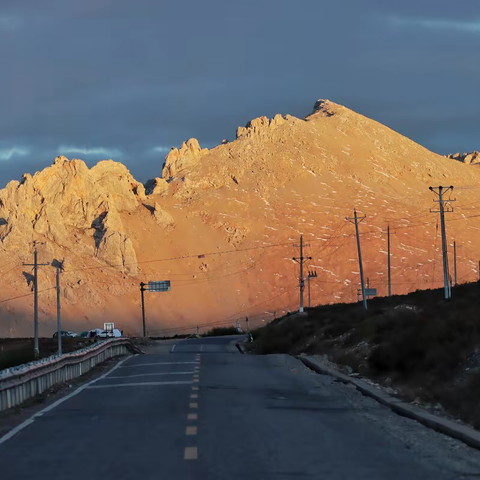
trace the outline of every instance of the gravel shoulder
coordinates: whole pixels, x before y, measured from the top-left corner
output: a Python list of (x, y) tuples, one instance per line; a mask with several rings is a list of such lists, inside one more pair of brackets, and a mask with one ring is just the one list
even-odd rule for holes
[(358, 414), (373, 424), (387, 436), (397, 440), (407, 449), (414, 451), (417, 457), (427, 462), (434, 462), (437, 467), (451, 473), (451, 478), (470, 478), (480, 476), (480, 452), (459, 441), (430, 429), (417, 422), (393, 413), (389, 408), (380, 404), (374, 400), (361, 394), (353, 385), (346, 385), (330, 376), (317, 374), (308, 368), (299, 360), (289, 355), (272, 355), (287, 368), (296, 373), (306, 377), (311, 384), (313, 393), (316, 389), (328, 389), (333, 388), (355, 409)]

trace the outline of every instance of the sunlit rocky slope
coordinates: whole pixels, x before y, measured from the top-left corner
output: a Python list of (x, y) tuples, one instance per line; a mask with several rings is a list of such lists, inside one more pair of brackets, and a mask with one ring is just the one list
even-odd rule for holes
[[(272, 318), (271, 312), (298, 308), (298, 265), (291, 259), (298, 254), (299, 235), (304, 234), (308, 269), (317, 271), (318, 277), (311, 282), (312, 302), (321, 303), (356, 300), (359, 274), (353, 225), (345, 220), (355, 209), (367, 216), (360, 226), (366, 276), (380, 294), (386, 294), (387, 223), (392, 231), (392, 278), (394, 294), (442, 285), (441, 243), (436, 214), (430, 212), (434, 198), (428, 186), (454, 185), (455, 211), (447, 215), (447, 233), (450, 244), (456, 238), (458, 249), (458, 278), (463, 281), (477, 278), (480, 221), (475, 212), (480, 203), (480, 171), (474, 163), (462, 162), (435, 154), (386, 127), (333, 102), (317, 101), (313, 113), (304, 119), (278, 115), (271, 119), (260, 117), (237, 129), (237, 139), (208, 150), (191, 138), (178, 149), (173, 148), (145, 186), (135, 180), (124, 165), (108, 160), (88, 169), (83, 161), (58, 157), (51, 167), (8, 184), (0, 193), (0, 300), (21, 297), (0, 304), (0, 335), (30, 335), (32, 330), (32, 269), (21, 264), (32, 263), (35, 242), (41, 263), (62, 264), (62, 311), (68, 329), (84, 330), (112, 320), (129, 333), (141, 332), (140, 281), (171, 279), (171, 293), (146, 293), (148, 328), (154, 334), (166, 328), (227, 321), (263, 313), (251, 321)], [(55, 270), (51, 265), (39, 268), (41, 334), (50, 335), (54, 329), (55, 303)]]

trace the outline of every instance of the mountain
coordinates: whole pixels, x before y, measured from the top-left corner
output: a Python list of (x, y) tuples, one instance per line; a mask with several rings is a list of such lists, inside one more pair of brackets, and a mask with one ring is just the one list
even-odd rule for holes
[[(144, 185), (135, 180), (124, 165), (107, 159), (89, 170), (83, 161), (57, 157), (53, 165), (32, 176), (25, 174), (20, 182), (12, 181), (0, 193), (0, 335), (32, 335), (32, 268), (21, 263), (32, 263), (35, 241), (40, 263), (62, 264), (61, 285), (62, 311), (66, 328), (85, 330), (112, 321), (129, 333), (141, 332), (140, 281), (172, 280), (170, 293), (145, 293), (148, 328), (151, 333), (162, 333), (162, 329), (227, 322), (249, 315), (258, 322), (272, 318), (272, 314), (298, 308), (298, 265), (291, 257), (299, 257), (299, 236), (303, 233), (308, 259), (306, 270), (316, 270), (319, 277), (311, 280), (312, 304), (356, 300), (359, 276), (354, 226), (344, 219), (353, 215), (353, 208), (366, 217), (360, 227), (365, 275), (380, 294), (386, 294), (387, 223), (392, 231), (392, 280), (394, 294), (419, 289), (442, 286), (441, 240), (437, 226), (438, 214), (429, 212), (435, 198), (428, 186), (455, 185), (455, 212), (447, 214), (447, 234), (450, 244), (455, 236), (458, 248), (458, 278), (464, 281), (477, 279), (480, 220), (474, 213), (480, 200), (480, 171), (471, 163), (437, 155), (387, 127), (328, 100), (318, 100), (306, 119), (277, 115), (272, 119), (258, 117), (237, 130), (236, 139), (208, 150), (192, 139), (167, 154), (162, 172)], [(55, 328), (55, 269), (44, 265), (39, 270), (40, 334), (50, 335)]]

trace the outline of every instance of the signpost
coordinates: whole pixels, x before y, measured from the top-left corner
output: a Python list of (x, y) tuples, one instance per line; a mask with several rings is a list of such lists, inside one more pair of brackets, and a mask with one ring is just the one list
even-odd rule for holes
[(150, 281), (152, 282), (148, 282), (148, 291), (155, 292), (159, 292), (170, 291), (171, 289), (171, 285), (170, 281)]
[(146, 326), (145, 311), (145, 306), (144, 293), (145, 291), (154, 292), (167, 292), (171, 290), (171, 283), (168, 279), (168, 281), (151, 281), (147, 284), (143, 282), (140, 283), (142, 310), (143, 333), (143, 337), (147, 336)]

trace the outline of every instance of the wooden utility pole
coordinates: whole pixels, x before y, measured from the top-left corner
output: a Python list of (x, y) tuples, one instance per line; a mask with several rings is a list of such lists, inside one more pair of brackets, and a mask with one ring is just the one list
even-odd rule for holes
[(145, 308), (144, 293), (147, 289), (148, 288), (144, 288), (148, 285), (141, 281), (140, 286), (141, 295), (142, 311), (142, 317), (143, 331), (143, 335), (144, 339), (147, 336), (146, 331), (146, 327)]
[(388, 242), (387, 240), (388, 246), (388, 296), (390, 297), (392, 296), (391, 283), (391, 252), (390, 231), (390, 227), (388, 224), (387, 229), (387, 234)]
[(311, 308), (311, 295), (310, 282), (311, 278), (317, 278), (317, 272), (315, 271), (309, 271), (307, 276), (308, 288), (308, 308)]
[(457, 286), (458, 282), (457, 271), (457, 250), (456, 241), (455, 239), (453, 244), (454, 250), (454, 286)]
[(453, 212), (453, 208), (448, 205), (449, 201), (454, 203), (455, 199), (445, 199), (445, 196), (448, 191), (453, 191), (454, 186), (446, 187), (441, 186), (437, 187), (428, 187), (432, 192), (438, 196), (438, 200), (433, 200), (437, 203), (439, 203), (439, 211), (429, 210), (433, 213), (440, 213), (442, 244), (443, 261), (444, 281), (444, 294), (446, 299), (450, 299), (451, 295), (449, 284), (448, 262), (448, 258), (445, 223), (445, 213)]
[(50, 263), (38, 264), (38, 254), (37, 249), (35, 246), (34, 255), (34, 264), (29, 264), (23, 263), (24, 266), (34, 266), (34, 276), (33, 280), (34, 288), (34, 355), (35, 359), (39, 359), (39, 344), (38, 321), (38, 266), (48, 266)]
[(350, 222), (355, 224), (357, 244), (359, 265), (360, 273), (361, 285), (363, 301), (363, 305), (366, 311), (367, 309), (367, 299), (365, 290), (365, 286), (363, 270), (363, 265), (362, 261), (360, 240), (359, 233), (359, 229), (358, 224), (366, 218), (366, 216), (359, 218), (357, 214), (356, 209), (354, 209), (354, 217), (352, 218), (346, 217), (346, 220)]
[(57, 267), (56, 272), (56, 280), (57, 302), (57, 333), (58, 351), (58, 355), (61, 356), (62, 354), (62, 346), (61, 323), (61, 315), (60, 292), (60, 269), (61, 268)]
[(300, 244), (294, 246), (300, 248), (300, 258), (293, 257), (293, 260), (298, 262), (300, 266), (299, 284), (300, 292), (300, 299), (299, 312), (304, 312), (304, 297), (305, 279), (303, 275), (304, 260), (309, 260), (313, 257), (303, 257), (303, 248), (308, 245), (303, 245), (303, 235), (300, 235)]

